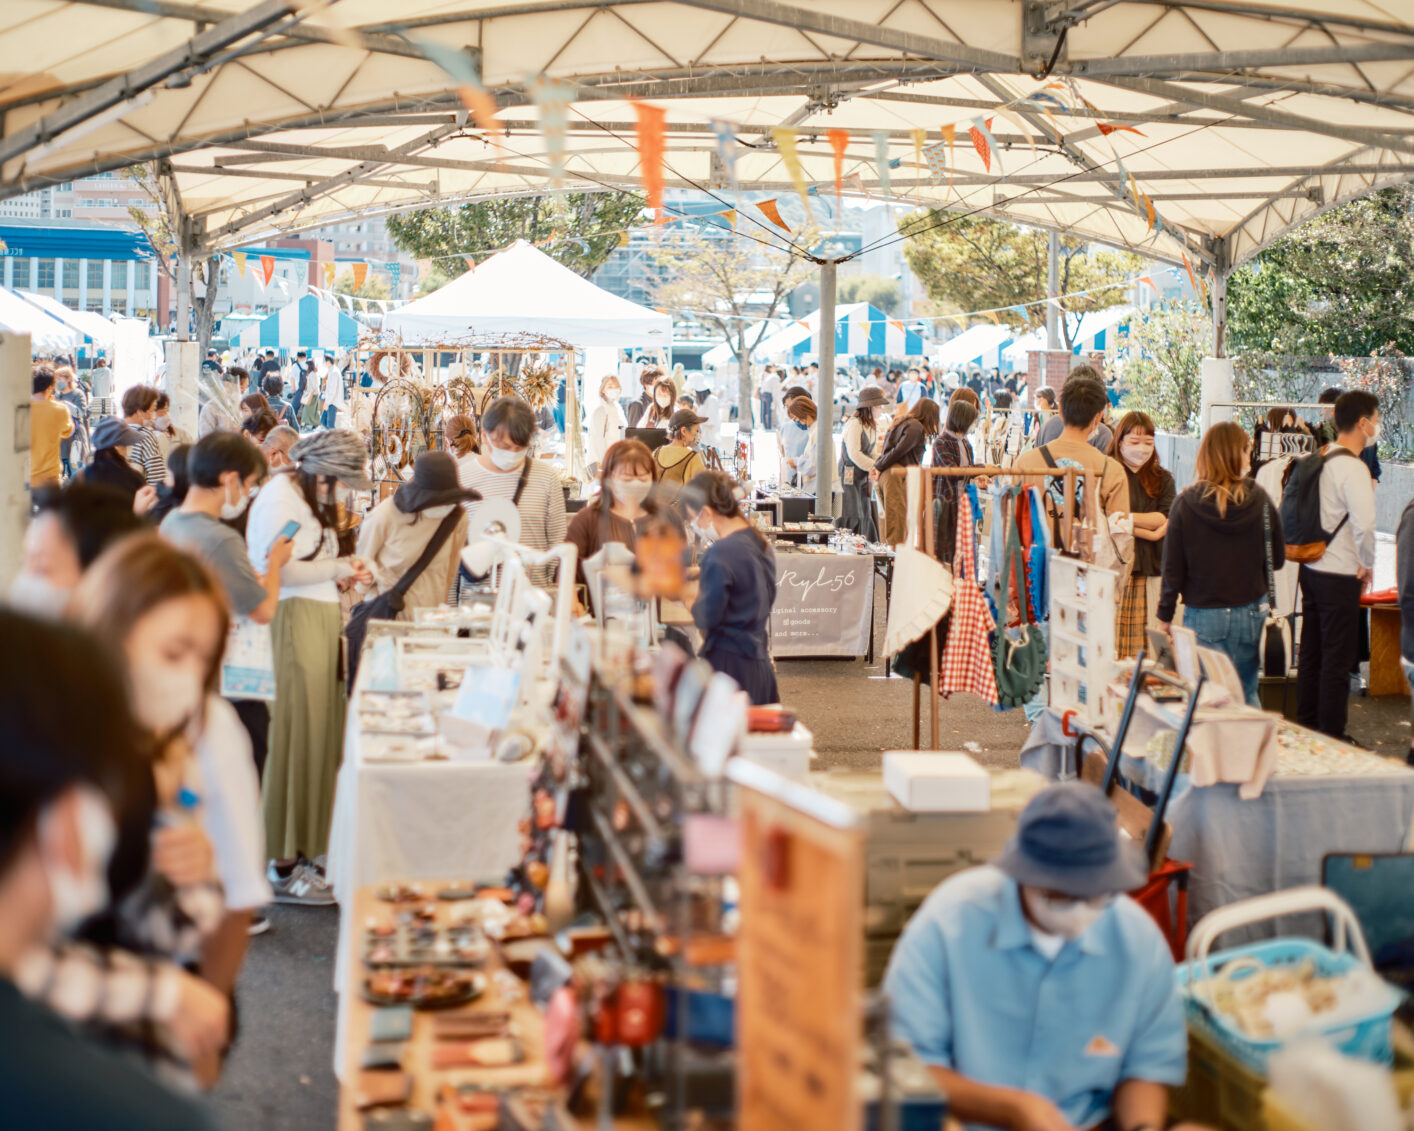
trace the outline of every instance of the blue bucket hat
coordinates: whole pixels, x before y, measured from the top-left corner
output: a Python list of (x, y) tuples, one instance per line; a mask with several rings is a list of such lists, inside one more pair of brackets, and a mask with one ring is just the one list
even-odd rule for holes
[(123, 421), (115, 417), (105, 417), (94, 426), (91, 435), (93, 450), (97, 451), (115, 447), (132, 447), (140, 441), (139, 433)]
[(995, 865), (1020, 884), (1056, 891), (1077, 898), (1090, 898), (1135, 890), (1147, 882), (1148, 872), (1141, 846), (1120, 836), (1115, 811), (1101, 791), (1089, 783), (1071, 782), (1053, 785), (1032, 798), (1020, 815), (1016, 832)]

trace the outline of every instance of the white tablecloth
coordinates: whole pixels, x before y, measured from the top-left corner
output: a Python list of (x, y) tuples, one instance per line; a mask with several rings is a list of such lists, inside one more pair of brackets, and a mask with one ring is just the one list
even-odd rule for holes
[[(517, 822), (530, 811), (529, 779), (534, 764), (433, 762), (408, 764), (364, 763), (360, 757), (360, 733), (355, 712), (351, 711), (346, 732), (343, 764), (338, 777), (329, 848), (328, 874), (340, 904), (340, 925), (335, 974), (335, 989), (344, 984), (344, 967), (358, 923), (353, 922), (353, 894), (359, 887), (408, 879), (443, 879), (461, 881), (500, 881), (519, 857)], [(344, 1003), (341, 999), (335, 1057), (336, 1073), (343, 1060), (340, 1051), (344, 1029)]]

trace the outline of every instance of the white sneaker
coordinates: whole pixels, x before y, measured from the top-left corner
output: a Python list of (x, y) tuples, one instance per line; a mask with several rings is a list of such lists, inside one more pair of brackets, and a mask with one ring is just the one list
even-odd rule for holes
[(273, 893), (273, 902), (311, 906), (334, 906), (337, 901), (329, 885), (309, 864), (299, 864), (285, 877), (280, 877), (272, 863), (268, 868), (268, 877)]

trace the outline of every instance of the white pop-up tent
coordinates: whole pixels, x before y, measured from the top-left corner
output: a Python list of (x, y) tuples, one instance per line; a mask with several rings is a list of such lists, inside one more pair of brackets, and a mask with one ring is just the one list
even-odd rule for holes
[(667, 347), (671, 340), (671, 316), (620, 298), (584, 279), (525, 241), (518, 241), (440, 289), (385, 315), (382, 338), (392, 344), (415, 347), (515, 348), (538, 340), (559, 343), (578, 350), (590, 347)]

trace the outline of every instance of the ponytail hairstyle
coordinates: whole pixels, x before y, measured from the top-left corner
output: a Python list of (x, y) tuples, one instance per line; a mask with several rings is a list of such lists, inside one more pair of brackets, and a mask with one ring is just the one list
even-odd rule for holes
[(727, 518), (738, 518), (748, 523), (748, 527), (764, 551), (769, 549), (766, 538), (751, 524), (740, 503), (746, 495), (740, 485), (723, 471), (706, 470), (693, 477), (683, 490), (680, 500), (685, 509), (697, 513), (707, 508), (719, 516)]
[(460, 458), (479, 452), (478, 428), (475, 421), (470, 415), (459, 413), (447, 418), (444, 423), (444, 438), (448, 449), (455, 457)]

